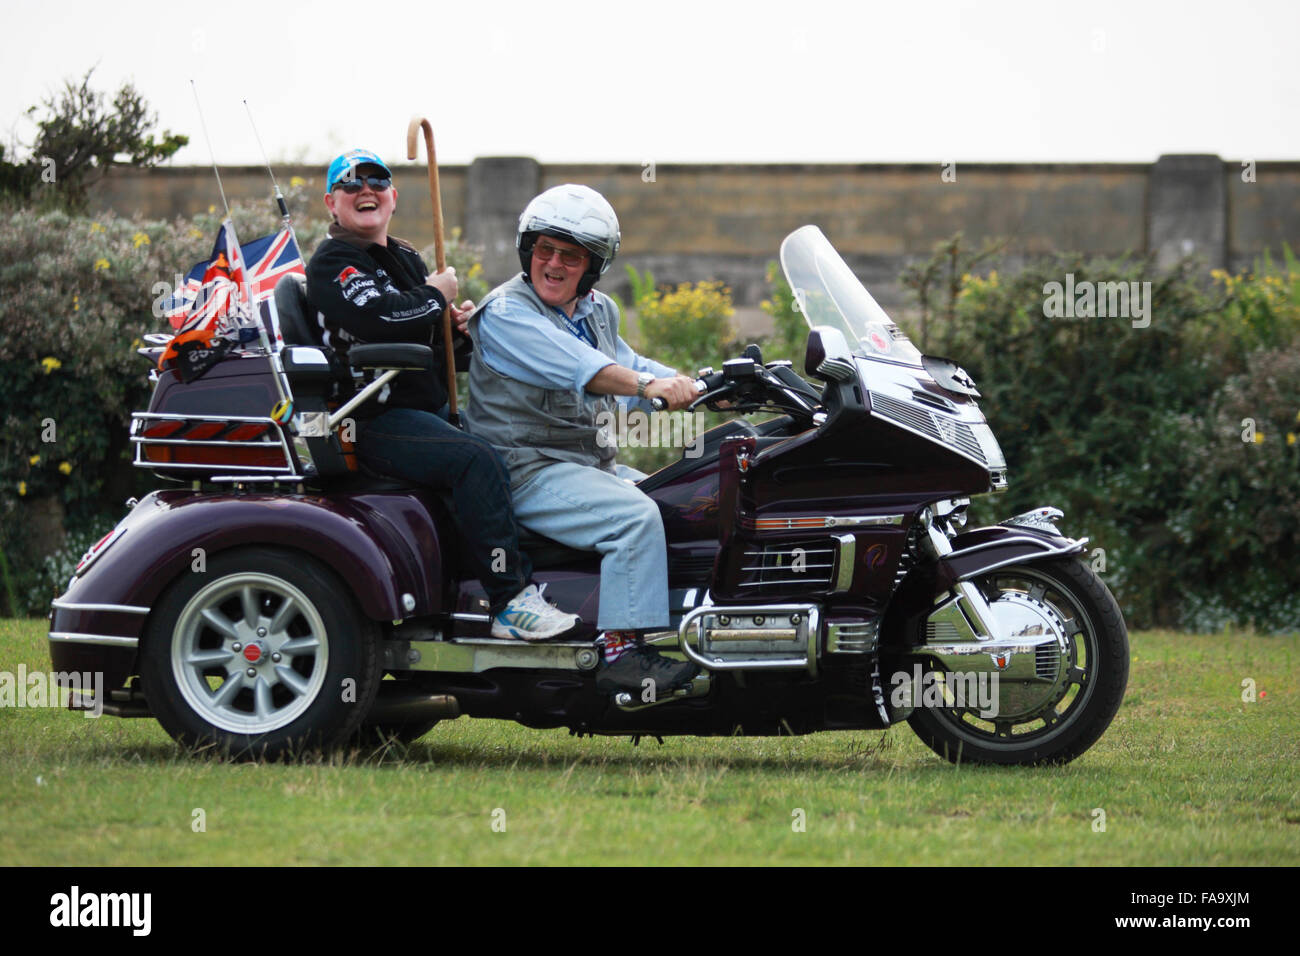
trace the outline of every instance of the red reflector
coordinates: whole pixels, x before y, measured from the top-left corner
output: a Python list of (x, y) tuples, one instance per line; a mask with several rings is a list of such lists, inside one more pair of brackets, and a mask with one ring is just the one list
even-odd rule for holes
[(121, 529), (115, 528), (106, 534), (87, 551), (80, 559), (74, 570), (74, 574), (79, 575), (89, 563), (91, 563), (106, 546), (109, 542), (119, 534)]
[(234, 441), (248, 441), (257, 438), (267, 432), (267, 425), (259, 423), (247, 423), (239, 426), (230, 432), (226, 437), (227, 440)]
[(144, 437), (155, 438), (161, 438), (166, 437), (172, 434), (182, 427), (184, 422), (176, 420), (165, 420), (157, 423), (146, 428), (143, 433)]
[(188, 440), (192, 440), (196, 441), (209, 439), (223, 431), (229, 424), (225, 422), (209, 422), (195, 426), (186, 433), (184, 437)]

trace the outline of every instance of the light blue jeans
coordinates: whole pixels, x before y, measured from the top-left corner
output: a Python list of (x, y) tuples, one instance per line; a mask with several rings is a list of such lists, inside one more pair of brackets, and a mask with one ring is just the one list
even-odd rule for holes
[(602, 556), (600, 598), (597, 626), (603, 630), (641, 630), (666, 628), (670, 624), (666, 540), (658, 505), (624, 478), (639, 479), (645, 475), (626, 466), (617, 465), (617, 475), (584, 465), (556, 462), (512, 490), (514, 514), (519, 525), (573, 548), (598, 551)]

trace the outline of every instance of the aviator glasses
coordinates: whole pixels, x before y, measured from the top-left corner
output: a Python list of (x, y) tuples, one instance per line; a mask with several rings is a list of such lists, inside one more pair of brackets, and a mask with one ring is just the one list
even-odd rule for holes
[(586, 259), (586, 252), (564, 249), (544, 240), (540, 240), (533, 246), (533, 253), (542, 263), (549, 263), (554, 255), (558, 252), (560, 261), (565, 267), (576, 267), (583, 264)]

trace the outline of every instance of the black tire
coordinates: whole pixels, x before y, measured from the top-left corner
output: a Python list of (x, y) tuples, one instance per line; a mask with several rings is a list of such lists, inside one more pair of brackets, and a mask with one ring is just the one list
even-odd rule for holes
[(146, 696), (158, 721), (182, 745), (240, 758), (277, 758), (327, 750), (347, 742), (362, 723), (377, 693), (382, 664), (373, 626), (363, 618), (342, 581), (328, 569), (303, 553), (253, 546), (211, 556), (205, 570), (185, 573), (173, 583), (151, 614), (142, 645), (141, 671)]
[(976, 580), (991, 604), (996, 601), (1038, 601), (1061, 621), (1067, 647), (1062, 653), (1047, 652), (1057, 668), (1059, 686), (1052, 685), (1043, 700), (1011, 718), (983, 720), (975, 708), (916, 706), (908, 720), (915, 733), (936, 753), (955, 763), (1030, 765), (1066, 763), (1088, 750), (1108, 727), (1122, 702), (1130, 666), (1127, 628), (1113, 596), (1093, 571), (1073, 557), (1053, 561), (998, 569)]

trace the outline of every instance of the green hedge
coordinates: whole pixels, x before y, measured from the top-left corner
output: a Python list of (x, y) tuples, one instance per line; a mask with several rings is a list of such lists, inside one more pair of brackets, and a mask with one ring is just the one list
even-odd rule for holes
[[(974, 517), (988, 522), (1043, 503), (1065, 510), (1064, 530), (1091, 537), (1098, 569), (1122, 603), (1131, 627), (1174, 626), (1206, 631), (1237, 622), (1269, 630), (1300, 628), (1295, 566), (1300, 553), (1300, 418), (1300, 272), (1288, 249), (1280, 267), (1266, 258), (1250, 275), (1206, 274), (1191, 261), (1161, 272), (1146, 258), (1118, 260), (1064, 256), (1039, 261), (1011, 276), (990, 269), (981, 276), (965, 274), (928, 319), (930, 351), (955, 357), (971, 372), (984, 395), (981, 404), (1007, 455), (1010, 490), (977, 502)], [(1067, 273), (1075, 282), (1150, 282), (1150, 324), (1131, 316), (1070, 318), (1045, 315), (1051, 283), (1065, 284)]]
[[(108, 530), (121, 515), (123, 499), (152, 487), (152, 476), (130, 466), (131, 453), (125, 424), (131, 411), (146, 406), (150, 393), (147, 362), (135, 353), (145, 333), (169, 330), (157, 307), (181, 275), (210, 252), (222, 216), (214, 209), (191, 220), (147, 221), (108, 214), (89, 216), (11, 208), (0, 211), (0, 398), (5, 439), (0, 462), (0, 615), (44, 613), (52, 594), (67, 583), (62, 571), (67, 561), (52, 552), (72, 549)], [(279, 223), (270, 201), (256, 206), (237, 206), (233, 212), (238, 234), (249, 239), (274, 231)], [(323, 232), (322, 223), (302, 217), (296, 221), (300, 241), (309, 248)], [(308, 201), (299, 190), (291, 189), (291, 202), (299, 209)]]

